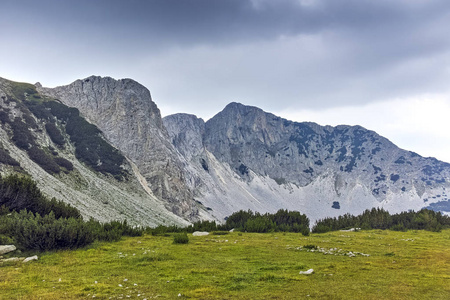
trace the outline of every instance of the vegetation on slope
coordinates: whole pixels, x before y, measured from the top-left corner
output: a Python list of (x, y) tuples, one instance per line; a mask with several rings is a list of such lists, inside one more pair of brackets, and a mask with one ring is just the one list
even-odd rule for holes
[(13, 243), (22, 249), (42, 251), (56, 249), (76, 248), (85, 246), (97, 240), (110, 241), (117, 241), (124, 235), (137, 236), (142, 234), (142, 229), (131, 228), (126, 221), (122, 222), (114, 221), (104, 224), (93, 220), (85, 221), (81, 218), (80, 212), (75, 208), (55, 199), (48, 200), (41, 192), (34, 181), (27, 177), (20, 177), (15, 174), (4, 178), (0, 177), (0, 243)]
[(4, 124), (8, 124), (11, 130), (11, 139), (16, 146), (26, 151), (32, 160), (39, 164), (44, 170), (51, 174), (57, 174), (61, 171), (68, 172), (72, 170), (73, 166), (68, 160), (51, 153), (36, 143), (36, 138), (32, 132), (39, 128), (32, 115), (45, 124), (45, 129), (53, 143), (60, 148), (64, 148), (66, 141), (63, 133), (67, 133), (75, 147), (75, 157), (96, 171), (106, 174), (110, 174), (119, 180), (126, 178), (127, 172), (121, 167), (125, 160), (122, 154), (103, 139), (99, 129), (85, 120), (76, 108), (70, 108), (56, 100), (41, 96), (33, 85), (25, 83), (10, 82), (11, 91), (9, 96), (3, 100), (9, 103), (14, 101), (23, 114), (19, 117), (10, 118), (10, 109), (6, 107), (0, 107), (0, 121)]
[(33, 213), (44, 215), (50, 214), (50, 212), (54, 212), (55, 218), (80, 218), (81, 216), (79, 210), (61, 201), (57, 201), (55, 198), (48, 200), (42, 193), (33, 180), (26, 176), (10, 175), (6, 177), (0, 176), (0, 206), (5, 206), (9, 209), (18, 212), (25, 209)]

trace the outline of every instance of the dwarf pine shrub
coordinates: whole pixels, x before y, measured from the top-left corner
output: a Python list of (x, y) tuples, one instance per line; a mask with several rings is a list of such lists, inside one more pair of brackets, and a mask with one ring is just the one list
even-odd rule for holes
[(176, 244), (187, 244), (189, 241), (189, 239), (186, 233), (185, 232), (183, 233), (178, 233), (174, 235), (174, 238), (173, 243)]

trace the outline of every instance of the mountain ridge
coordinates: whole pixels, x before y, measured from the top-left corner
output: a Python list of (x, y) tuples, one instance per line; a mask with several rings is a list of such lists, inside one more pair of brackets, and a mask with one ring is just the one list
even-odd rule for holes
[[(179, 113), (162, 118), (159, 110), (148, 89), (132, 79), (116, 80), (110, 77), (90, 76), (67, 85), (48, 89), (37, 83), (15, 92), (8, 81), (0, 80), (0, 94), (5, 96), (1, 103), (9, 118), (2, 126), (2, 142), (11, 153), (50, 195), (55, 195), (72, 204), (70, 197), (82, 197), (87, 205), (83, 212), (88, 216), (90, 209), (97, 211), (94, 217), (106, 219), (130, 217), (137, 223), (147, 215), (155, 219), (146, 223), (161, 224), (165, 220), (179, 224), (203, 220), (223, 221), (225, 217), (241, 209), (272, 213), (280, 209), (296, 210), (307, 214), (312, 221), (326, 217), (333, 217), (347, 213), (356, 214), (373, 207), (381, 207), (393, 212), (431, 207), (449, 211), (450, 165), (432, 158), (424, 158), (413, 152), (400, 149), (387, 139), (358, 125), (322, 126), (312, 122), (293, 122), (264, 111), (258, 107), (232, 102), (206, 122), (194, 115)], [(74, 109), (97, 129), (103, 140), (125, 158), (122, 168), (130, 177), (130, 184), (93, 172), (92, 168), (102, 170), (102, 161), (96, 165), (85, 148), (85, 162), (74, 156), (77, 145), (84, 142), (67, 135), (67, 119), (50, 116), (43, 119), (37, 116), (47, 114), (45, 110), (20, 108), (12, 116), (10, 100), (16, 104), (53, 101)], [(61, 152), (80, 174), (78, 180), (89, 188), (78, 188), (77, 194), (63, 195), (56, 190), (72, 190), (73, 183), (65, 182), (64, 174), (48, 174), (37, 166), (30, 166), (27, 150), (19, 149), (14, 144), (9, 122), (25, 122), (28, 115), (37, 122), (37, 129), (27, 128), (38, 141), (37, 146), (51, 152), (49, 146), (56, 147), (47, 130), (60, 131), (64, 137), (68, 149)], [(95, 193), (102, 195), (100, 202), (121, 194), (120, 200), (110, 200), (111, 214), (102, 217), (99, 201), (91, 199)], [(9, 172), (13, 168), (0, 162), (1, 172)], [(107, 177), (108, 184), (98, 184)], [(134, 200), (129, 197), (134, 194), (139, 196)], [(91, 167), (86, 168), (86, 163), (92, 163)], [(50, 104), (47, 110), (54, 111)]]

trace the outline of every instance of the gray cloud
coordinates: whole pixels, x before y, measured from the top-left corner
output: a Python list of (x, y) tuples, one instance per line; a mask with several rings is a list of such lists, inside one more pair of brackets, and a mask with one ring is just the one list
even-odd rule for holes
[(158, 104), (175, 107), (181, 111), (198, 109), (200, 114), (209, 115), (233, 100), (255, 105), (262, 105), (269, 110), (280, 106), (296, 108), (317, 108), (358, 104), (423, 93), (448, 92), (449, 71), (446, 67), (450, 60), (448, 35), (450, 2), (443, 0), (402, 0), (398, 1), (340, 0), (251, 0), (224, 0), (76, 1), (17, 1), (5, 0), (0, 3), (3, 44), (0, 61), (1, 66), (17, 77), (24, 74), (49, 85), (64, 84), (77, 78), (94, 74), (134, 78), (150, 88)]

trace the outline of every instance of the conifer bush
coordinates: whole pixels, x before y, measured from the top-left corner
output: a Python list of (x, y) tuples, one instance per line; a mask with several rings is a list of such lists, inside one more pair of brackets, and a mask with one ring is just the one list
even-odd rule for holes
[(174, 236), (173, 244), (187, 244), (189, 241), (189, 237), (188, 239), (187, 233), (183, 232), (185, 233), (176, 233)]

